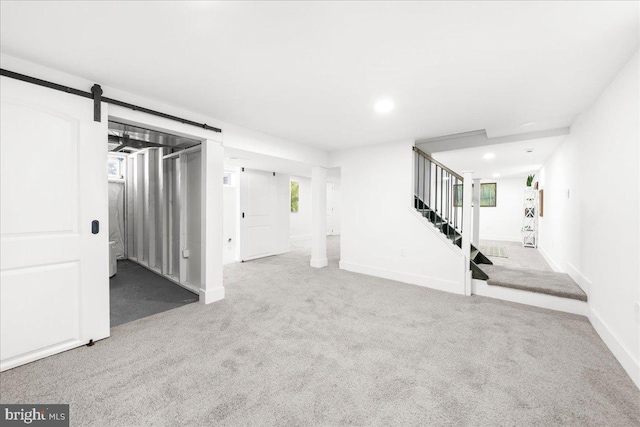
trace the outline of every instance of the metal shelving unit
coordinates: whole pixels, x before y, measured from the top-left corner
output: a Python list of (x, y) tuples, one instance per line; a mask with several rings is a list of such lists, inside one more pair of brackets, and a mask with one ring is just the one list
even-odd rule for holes
[(523, 247), (528, 247), (537, 248), (538, 240), (537, 232), (538, 234), (538, 191), (531, 188), (524, 189), (524, 212), (522, 232), (522, 237)]

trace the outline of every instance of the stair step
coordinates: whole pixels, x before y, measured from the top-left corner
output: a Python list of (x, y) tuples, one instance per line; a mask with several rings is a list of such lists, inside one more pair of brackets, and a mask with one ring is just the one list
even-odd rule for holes
[(503, 287), (566, 298), (587, 302), (587, 296), (584, 292), (571, 278), (568, 274), (555, 272), (521, 269), (491, 265), (483, 267), (490, 277), (486, 280), (488, 285)]

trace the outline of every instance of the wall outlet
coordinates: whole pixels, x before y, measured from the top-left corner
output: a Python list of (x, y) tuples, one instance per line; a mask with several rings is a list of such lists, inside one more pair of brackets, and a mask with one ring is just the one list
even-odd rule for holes
[(405, 248), (403, 247), (401, 248), (400, 249), (400, 257), (405, 257)]
[(183, 249), (182, 252), (182, 257), (185, 258), (189, 258), (190, 254), (190, 253), (189, 249)]

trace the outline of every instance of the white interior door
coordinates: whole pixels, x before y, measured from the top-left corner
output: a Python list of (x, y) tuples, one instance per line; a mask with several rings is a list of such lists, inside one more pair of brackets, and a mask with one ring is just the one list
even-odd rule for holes
[(276, 178), (273, 173), (246, 169), (240, 172), (240, 252), (242, 261), (273, 255), (276, 253)]
[[(103, 107), (102, 122), (93, 122), (93, 101), (72, 95), (8, 78), (2, 77), (0, 83), (1, 124), (0, 128), (1, 190), (0, 341), (0, 369), (4, 370), (109, 336), (108, 203), (106, 167), (107, 161), (107, 114)], [(92, 234), (92, 220), (99, 220), (99, 234)]]

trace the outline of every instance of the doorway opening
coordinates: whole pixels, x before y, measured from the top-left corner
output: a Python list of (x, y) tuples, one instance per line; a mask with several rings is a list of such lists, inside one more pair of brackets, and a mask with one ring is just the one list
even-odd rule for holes
[(201, 275), (201, 142), (196, 140), (109, 120), (108, 143), (109, 233), (110, 271), (110, 318), (112, 327), (198, 301)]

